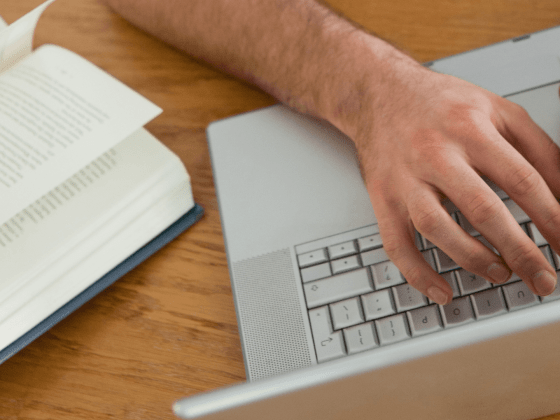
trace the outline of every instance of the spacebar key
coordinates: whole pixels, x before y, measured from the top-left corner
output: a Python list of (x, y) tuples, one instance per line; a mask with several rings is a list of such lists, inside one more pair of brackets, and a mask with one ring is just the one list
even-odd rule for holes
[(315, 281), (304, 284), (304, 290), (308, 308), (313, 308), (333, 302), (373, 291), (373, 287), (368, 268), (364, 268), (354, 271), (348, 272), (328, 278)]

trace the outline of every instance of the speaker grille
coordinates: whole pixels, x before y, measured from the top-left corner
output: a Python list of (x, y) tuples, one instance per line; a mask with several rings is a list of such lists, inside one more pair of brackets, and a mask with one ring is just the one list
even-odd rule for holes
[(286, 249), (245, 260), (233, 264), (233, 287), (237, 305), (238, 317), (245, 357), (248, 380), (256, 380), (311, 365), (311, 359), (299, 297), (290, 252)]

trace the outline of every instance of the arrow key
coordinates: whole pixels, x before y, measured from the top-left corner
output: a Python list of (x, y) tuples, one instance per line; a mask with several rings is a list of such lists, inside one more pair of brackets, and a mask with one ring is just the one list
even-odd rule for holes
[(318, 362), (323, 362), (341, 357), (346, 355), (345, 347), (343, 341), (342, 335), (342, 331), (338, 331), (327, 337), (315, 338), (315, 343), (317, 355)]
[(343, 340), (342, 331), (333, 332), (332, 323), (328, 306), (323, 306), (309, 311), (309, 315), (318, 362), (323, 362), (347, 355)]

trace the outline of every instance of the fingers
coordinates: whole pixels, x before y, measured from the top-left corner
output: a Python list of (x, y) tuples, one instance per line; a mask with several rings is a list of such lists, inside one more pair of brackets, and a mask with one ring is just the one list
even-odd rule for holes
[[(511, 271), (504, 262), (502, 258), (488, 248), (481, 242), (471, 236), (458, 225), (441, 205), (438, 196), (432, 191), (423, 191), (417, 188), (414, 193), (415, 197), (411, 200), (410, 214), (415, 227), (424, 237), (432, 242), (456, 263), (463, 268), (488, 280), (495, 283), (505, 283), (511, 275)], [(483, 181), (480, 187), (485, 187)]]
[[(559, 174), (560, 162), (560, 150), (542, 129), (532, 121), (526, 113), (522, 112), (517, 118), (507, 118), (509, 142), (525, 156), (526, 160), (512, 150), (503, 157), (506, 161), (507, 169), (492, 175), (497, 183), (518, 203), (533, 220), (543, 235), (556, 252), (560, 252), (560, 206), (555, 197), (560, 197), (560, 178)], [(487, 170), (492, 168), (488, 161), (482, 161)]]
[[(383, 191), (374, 191), (371, 197), (382, 198), (374, 208), (378, 218), (386, 252), (410, 284), (435, 301), (442, 304), (451, 301), (452, 293), (448, 283), (432, 269), (415, 246), (414, 227), (460, 266), (494, 283), (504, 283), (513, 271), (521, 277), (535, 294), (548, 295), (556, 288), (556, 272), (547, 259), (514, 218), (504, 203), (479, 176), (483, 174), (500, 186), (528, 215), (556, 252), (560, 255), (560, 206), (555, 196), (560, 197), (560, 150), (542, 129), (535, 124), (524, 110), (515, 104), (500, 99), (492, 102), (496, 106), (489, 115), (489, 107), (469, 114), (467, 119), (442, 130), (435, 128), (420, 130), (424, 134), (413, 139), (408, 150), (398, 150), (408, 159), (399, 167), (401, 172), (385, 178), (391, 180)], [(442, 207), (436, 190), (443, 193), (459, 208), (462, 214), (488, 241), (499, 253), (494, 252), (462, 229)], [(376, 176), (386, 170), (385, 166), (379, 167)], [(370, 177), (370, 183), (377, 179), (383, 179), (383, 176)]]
[[(479, 232), (497, 249), (508, 266), (525, 281), (534, 293), (544, 295), (551, 293), (556, 285), (556, 273), (544, 256), (515, 220), (504, 204), (469, 166), (459, 162), (455, 170), (455, 178), (461, 181), (447, 180), (447, 185), (442, 185), (443, 191), (457, 206), (474, 227)], [(560, 237), (552, 228), (556, 221), (560, 221), (560, 207), (538, 172), (512, 147), (504, 141), (494, 128), (487, 127), (483, 141), (479, 141), (470, 156), (479, 170), (500, 185), (533, 219), (539, 228), (546, 225), (549, 237), (557, 237), (560, 244)]]
[(452, 290), (448, 283), (432, 269), (432, 268), (424, 259), (422, 255), (416, 247), (414, 240), (414, 229), (410, 222), (405, 214), (398, 214), (390, 210), (388, 205), (384, 210), (376, 209), (376, 214), (379, 214), (378, 218), (385, 251), (403, 275), (409, 284), (431, 299), (436, 303), (444, 305), (452, 301)]
[(501, 133), (508, 141), (520, 154), (524, 156), (528, 163), (539, 172), (554, 195), (560, 198), (560, 179), (559, 175), (560, 161), (560, 149), (545, 132), (535, 123), (524, 109), (515, 104), (508, 102), (507, 107), (509, 112), (502, 114), (502, 124)]

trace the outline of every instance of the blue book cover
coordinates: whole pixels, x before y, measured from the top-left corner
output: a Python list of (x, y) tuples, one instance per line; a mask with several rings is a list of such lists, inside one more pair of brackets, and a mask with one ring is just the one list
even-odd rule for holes
[(178, 236), (201, 218), (204, 212), (202, 207), (196, 204), (195, 206), (156, 237), (119, 264), (93, 284), (86, 289), (7, 347), (0, 351), (0, 363), (2, 363), (22, 349), (48, 330), (108, 287), (120, 278), (133, 269)]

